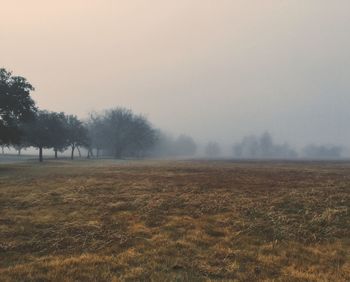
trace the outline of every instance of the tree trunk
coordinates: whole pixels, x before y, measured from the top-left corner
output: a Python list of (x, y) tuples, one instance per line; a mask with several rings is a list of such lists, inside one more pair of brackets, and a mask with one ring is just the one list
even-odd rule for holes
[(18, 156), (21, 156), (21, 149), (18, 149)]
[(55, 159), (58, 159), (58, 150), (56, 149), (54, 149), (55, 155)]
[(41, 147), (39, 147), (39, 162), (43, 162), (43, 148)]
[(96, 157), (99, 158), (99, 148), (97, 148), (96, 151)]
[(71, 160), (75, 159), (74, 158), (74, 155), (75, 145), (72, 145), (71, 149), (72, 147), (71, 152)]
[(93, 149), (89, 148), (88, 151), (88, 158), (94, 157), (93, 153)]
[(77, 145), (77, 149), (79, 154), (79, 158), (81, 158), (81, 152), (79, 147)]
[(2, 147), (2, 155), (4, 155), (4, 146), (0, 146)]

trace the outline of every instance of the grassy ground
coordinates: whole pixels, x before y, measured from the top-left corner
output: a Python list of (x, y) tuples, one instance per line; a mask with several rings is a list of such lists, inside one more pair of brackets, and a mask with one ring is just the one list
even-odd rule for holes
[(118, 281), (123, 280), (184, 281), (227, 280), (252, 281), (349, 281), (350, 273), (350, 163), (257, 163), (161, 161), (131, 162), (48, 162), (42, 165), (35, 163), (0, 165), (0, 281)]

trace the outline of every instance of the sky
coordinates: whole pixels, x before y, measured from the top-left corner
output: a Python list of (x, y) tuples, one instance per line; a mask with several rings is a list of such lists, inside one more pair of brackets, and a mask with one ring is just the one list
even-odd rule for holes
[(249, 134), (260, 134), (268, 129), (278, 142), (286, 141), (295, 146), (302, 146), (309, 143), (349, 145), (350, 141), (350, 1), (346, 0), (263, 0), (172, 0), (64, 0), (58, 1), (36, 0), (0, 0), (0, 66), (26, 77), (36, 88), (33, 97), (40, 108), (76, 114), (83, 118), (90, 112), (121, 106), (146, 115), (155, 126), (176, 134), (189, 134), (201, 142), (214, 141), (230, 144)]

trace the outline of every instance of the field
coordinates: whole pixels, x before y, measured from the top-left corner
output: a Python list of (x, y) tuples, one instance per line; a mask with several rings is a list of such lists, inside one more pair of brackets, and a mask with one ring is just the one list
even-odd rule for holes
[(43, 163), (0, 164), (0, 281), (203, 281), (214, 280), (237, 281), (350, 281), (350, 162), (268, 162), (188, 161), (74, 161), (49, 162)]

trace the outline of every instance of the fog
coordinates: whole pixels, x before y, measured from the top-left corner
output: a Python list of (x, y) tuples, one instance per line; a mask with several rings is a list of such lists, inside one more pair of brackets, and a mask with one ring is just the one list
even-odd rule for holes
[[(233, 144), (240, 144), (245, 137), (255, 135), (257, 139), (266, 131), (270, 132), (276, 147), (286, 143), (300, 154), (307, 152), (312, 156), (317, 153), (338, 152), (342, 146), (346, 156), (350, 138), (350, 52), (350, 2), (346, 0), (275, 1), (191, 0), (167, 1), (162, 0), (132, 1), (93, 0), (89, 1), (6, 1), (0, 0), (0, 58), (1, 66), (27, 78), (36, 88), (33, 97), (40, 108), (77, 114), (81, 118), (87, 117), (88, 113), (118, 106), (125, 107), (146, 115), (153, 125), (176, 136), (189, 135), (203, 147), (209, 142), (216, 142), (221, 145), (220, 154), (232, 154)], [(313, 147), (303, 148), (313, 143)]]

